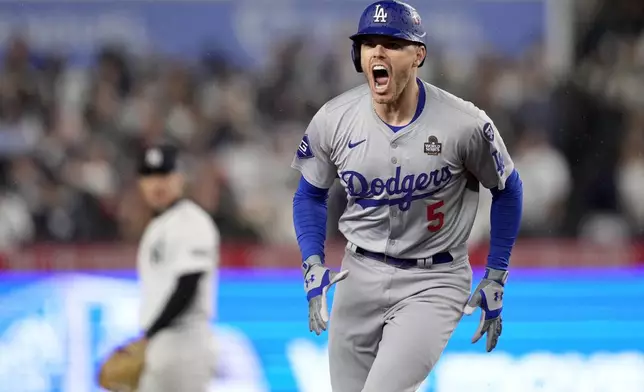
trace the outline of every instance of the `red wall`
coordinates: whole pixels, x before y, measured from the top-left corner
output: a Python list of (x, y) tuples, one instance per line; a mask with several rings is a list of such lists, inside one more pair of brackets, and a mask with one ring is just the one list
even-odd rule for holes
[[(112, 244), (66, 245), (55, 244), (34, 246), (16, 253), (0, 255), (0, 270), (95, 270), (128, 269), (134, 268), (136, 255), (135, 246), (130, 244)], [(644, 244), (636, 244), (613, 246), (590, 244), (577, 241), (547, 240), (525, 240), (517, 242), (511, 261), (512, 266), (532, 267), (631, 266), (644, 261)], [(223, 244), (222, 249), (222, 266), (238, 268), (259, 267), (273, 268), (275, 267), (298, 268), (300, 255), (296, 246), (271, 246), (251, 244)], [(344, 248), (342, 243), (327, 244), (327, 263), (332, 266), (339, 266)], [(486, 247), (474, 247), (469, 250), (472, 266), (484, 266), (487, 251)]]

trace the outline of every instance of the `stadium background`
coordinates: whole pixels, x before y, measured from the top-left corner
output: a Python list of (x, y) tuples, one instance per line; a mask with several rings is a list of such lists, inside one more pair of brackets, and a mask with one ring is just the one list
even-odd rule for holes
[[(97, 392), (93, 379), (97, 363), (117, 344), (137, 334), (134, 246), (150, 215), (136, 193), (132, 168), (133, 151), (145, 143), (168, 137), (183, 147), (190, 174), (190, 195), (213, 215), (225, 239), (213, 339), (221, 353), (213, 391), (329, 391), (325, 340), (308, 332), (297, 250), (292, 227), (291, 200), (298, 176), (288, 167), (309, 118), (327, 99), (363, 81), (350, 64), (348, 39), (367, 0), (31, 1), (0, 2), (1, 67), (0, 72), (0, 392)], [(521, 173), (525, 191), (524, 224), (513, 256), (502, 340), (494, 354), (468, 343), (477, 319), (464, 319), (423, 390), (435, 392), (489, 391), (644, 392), (644, 112), (644, 3), (640, 0), (414, 0), (431, 39), (422, 78), (474, 102), (495, 120)], [(489, 196), (483, 192), (480, 211), (471, 240), (471, 258), (479, 278), (486, 254)], [(343, 194), (334, 188), (330, 202), (328, 261), (336, 266), (344, 244), (333, 223), (343, 208)]]

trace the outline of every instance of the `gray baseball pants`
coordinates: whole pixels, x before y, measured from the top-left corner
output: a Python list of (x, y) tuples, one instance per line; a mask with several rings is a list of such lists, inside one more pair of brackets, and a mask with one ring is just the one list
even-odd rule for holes
[(437, 264), (423, 269), (416, 267), (404, 269), (346, 250), (341, 267), (350, 271), (347, 279), (336, 284), (329, 324), (329, 361), (332, 390), (336, 392), (415, 392), (428, 375), (438, 360), (455, 328), (462, 317), (462, 312), (470, 294), (472, 275), (466, 248), (451, 253), (455, 260), (445, 264)]
[(145, 368), (137, 392), (207, 392), (213, 375), (214, 357), (212, 350), (212, 335), (207, 324), (197, 326), (182, 326), (169, 328), (161, 331), (150, 340), (146, 352)]

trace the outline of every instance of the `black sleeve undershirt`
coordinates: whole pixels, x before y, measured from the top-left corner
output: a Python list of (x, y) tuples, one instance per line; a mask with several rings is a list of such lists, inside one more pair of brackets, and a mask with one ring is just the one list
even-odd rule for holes
[(174, 291), (170, 297), (163, 310), (159, 315), (156, 320), (146, 332), (146, 337), (149, 339), (161, 330), (167, 327), (191, 305), (197, 292), (199, 281), (204, 272), (194, 272), (196, 273), (185, 274), (179, 277)]

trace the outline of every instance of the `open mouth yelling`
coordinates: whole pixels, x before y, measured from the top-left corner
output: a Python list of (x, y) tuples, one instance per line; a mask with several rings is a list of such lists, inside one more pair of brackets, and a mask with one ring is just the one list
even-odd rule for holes
[(372, 72), (374, 83), (374, 87), (376, 92), (382, 93), (386, 91), (390, 80), (389, 71), (384, 65), (377, 64), (372, 66)]

